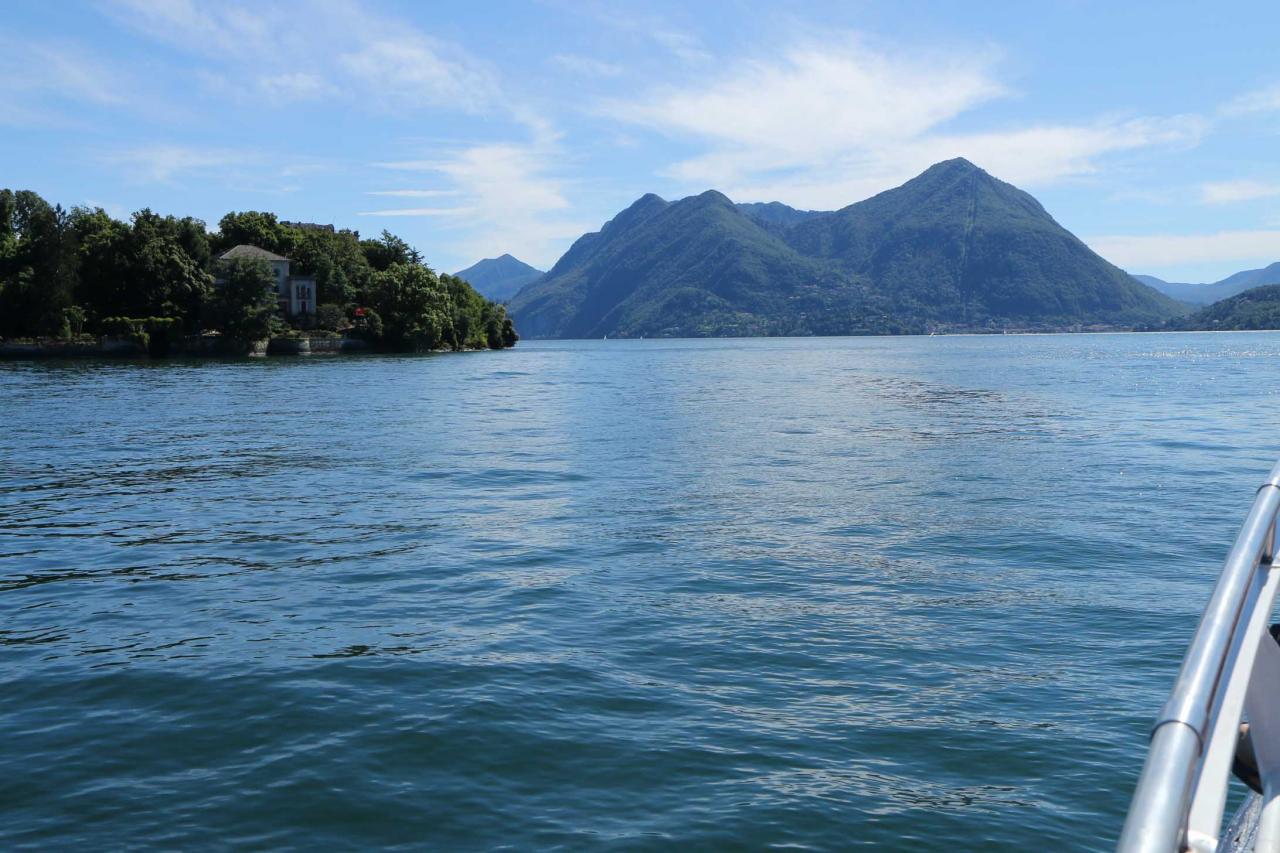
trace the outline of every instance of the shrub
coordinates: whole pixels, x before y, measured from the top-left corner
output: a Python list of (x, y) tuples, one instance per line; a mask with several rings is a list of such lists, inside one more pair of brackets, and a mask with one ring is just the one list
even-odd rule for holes
[(332, 303), (325, 303), (317, 306), (314, 318), (314, 324), (318, 329), (336, 331), (348, 325), (345, 314), (339, 305)]

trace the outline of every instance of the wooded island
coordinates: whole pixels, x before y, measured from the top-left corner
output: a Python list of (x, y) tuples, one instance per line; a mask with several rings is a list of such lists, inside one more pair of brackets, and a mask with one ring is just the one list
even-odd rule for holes
[(155, 355), (170, 351), (168, 343), (196, 338), (226, 342), (225, 352), (281, 336), (351, 337), (374, 348), (395, 351), (459, 350), (510, 347), (519, 338), (503, 306), (486, 299), (459, 277), (434, 272), (411, 245), (384, 230), (378, 239), (360, 239), (357, 232), (316, 224), (281, 221), (272, 213), (252, 211), (227, 213), (212, 233), (199, 218), (163, 216), (145, 208), (124, 222), (98, 208), (53, 206), (33, 191), (0, 190), (0, 339), (75, 342), (106, 336), (134, 338)]

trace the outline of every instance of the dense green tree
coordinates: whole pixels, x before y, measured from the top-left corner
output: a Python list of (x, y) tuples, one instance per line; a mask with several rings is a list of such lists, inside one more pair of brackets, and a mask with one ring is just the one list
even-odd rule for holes
[(112, 218), (102, 209), (75, 208), (72, 213), (72, 224), (78, 235), (79, 279), (76, 291), (76, 302), (85, 307), (92, 320), (128, 314), (129, 292), (131, 281), (128, 265), (128, 243), (131, 229), (129, 225)]
[[(516, 337), (503, 309), (480, 296), (463, 279), (436, 275), (408, 243), (384, 231), (379, 239), (361, 241), (355, 232), (285, 226), (272, 213), (249, 211), (226, 214), (213, 235), (199, 219), (163, 216), (145, 208), (123, 223), (99, 208), (78, 208), (69, 213), (28, 191), (1, 190), (0, 195), (0, 336), (67, 336), (87, 331), (102, 334), (125, 334), (166, 345), (201, 329), (218, 329), (241, 341), (261, 340), (283, 327), (269, 264), (240, 260), (223, 265), (213, 259), (235, 245), (250, 244), (291, 258), (293, 272), (315, 275), (321, 312), (292, 322), (337, 330), (355, 316), (357, 330), (376, 345), (397, 349), (422, 350), (510, 345)], [(215, 287), (212, 273), (216, 265), (223, 281)]]
[(183, 241), (208, 258), (208, 241), (197, 241), (190, 232), (190, 222), (157, 215), (147, 208), (133, 215), (133, 225), (127, 244), (129, 285), (124, 314), (128, 316), (145, 316), (198, 318), (201, 306), (209, 296), (212, 278), (188, 251)]
[(374, 274), (369, 293), (371, 305), (381, 318), (384, 342), (393, 349), (416, 351), (434, 350), (449, 341), (450, 324), (449, 297), (435, 273), (423, 266), (397, 263), (387, 269)]
[(299, 272), (315, 275), (318, 299), (322, 302), (349, 304), (355, 301), (360, 290), (366, 286), (373, 272), (355, 234), (349, 231), (331, 232), (309, 230), (294, 232), (293, 247), (289, 256)]
[(213, 314), (218, 324), (230, 338), (244, 343), (266, 339), (279, 330), (282, 324), (277, 316), (277, 297), (275, 289), (275, 278), (269, 264), (265, 260), (254, 258), (236, 258), (219, 264), (220, 276), (213, 299)]
[(75, 286), (77, 278), (76, 235), (67, 212), (59, 206), (51, 206), (33, 191), (11, 192), (5, 190), (0, 209), (4, 221), (0, 223), (0, 335), (45, 335), (66, 336), (71, 333), (66, 312), (73, 304)]
[(211, 276), (205, 270), (209, 264), (210, 244), (200, 220), (158, 215), (147, 209), (137, 212), (128, 224), (114, 220), (99, 208), (74, 210), (70, 221), (78, 236), (79, 277), (75, 297), (94, 321), (107, 317), (171, 317), (181, 319), (190, 328), (199, 323), (202, 307), (210, 295)]
[(17, 243), (17, 236), (14, 223), (16, 203), (14, 192), (8, 188), (0, 190), (0, 270), (6, 270), (16, 251)]
[(274, 214), (256, 211), (227, 213), (219, 222), (218, 234), (214, 247), (218, 253), (224, 252), (237, 245), (252, 245), (278, 254), (287, 255), (292, 246), (288, 245), (287, 233), (288, 229), (281, 225)]
[(339, 305), (332, 303), (323, 303), (318, 305), (315, 314), (314, 321), (316, 328), (332, 331), (336, 331), (348, 324), (345, 314)]
[(408, 265), (421, 265), (422, 257), (420, 253), (403, 240), (384, 229), (378, 239), (367, 239), (359, 243), (370, 266), (376, 271), (384, 271), (397, 264)]

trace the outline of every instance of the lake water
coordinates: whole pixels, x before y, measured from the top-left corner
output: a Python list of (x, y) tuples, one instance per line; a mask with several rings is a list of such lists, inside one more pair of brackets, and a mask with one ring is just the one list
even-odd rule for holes
[(219, 362), (0, 363), (0, 847), (337, 848), (647, 847), (1094, 850), (1114, 845), (1156, 714), (1228, 547), (1276, 454), (1280, 335), (1247, 333), (521, 343), (514, 351), (437, 356)]

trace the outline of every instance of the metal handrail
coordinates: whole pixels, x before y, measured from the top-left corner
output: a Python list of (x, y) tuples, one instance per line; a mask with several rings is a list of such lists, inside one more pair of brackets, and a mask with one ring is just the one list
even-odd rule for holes
[(1276, 464), (1266, 482), (1259, 487), (1253, 506), (1229, 554), (1211, 598), (1203, 614), (1172, 691), (1155, 724), (1147, 757), (1117, 849), (1122, 853), (1168, 853), (1184, 849), (1186, 826), (1193, 793), (1222, 696), (1222, 687), (1229, 666), (1245, 636), (1240, 629), (1259, 565), (1270, 565), (1275, 539), (1276, 519), (1280, 506), (1280, 463)]

